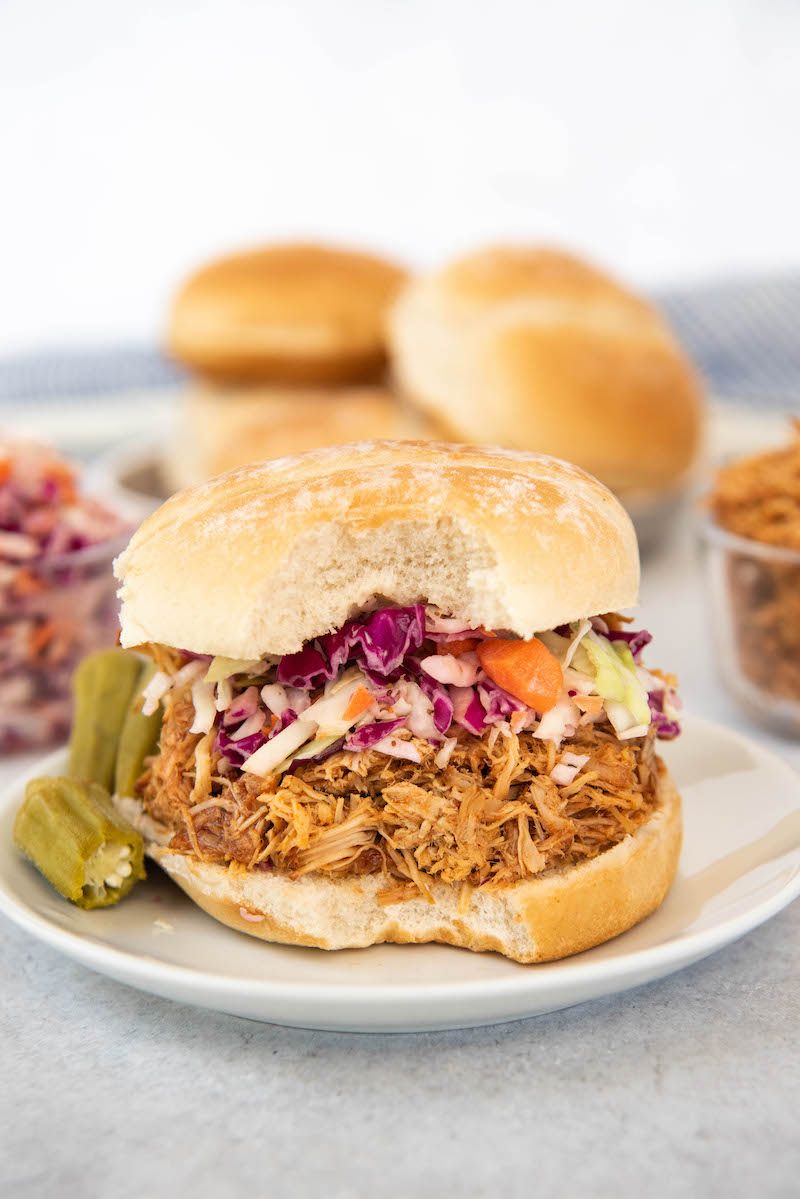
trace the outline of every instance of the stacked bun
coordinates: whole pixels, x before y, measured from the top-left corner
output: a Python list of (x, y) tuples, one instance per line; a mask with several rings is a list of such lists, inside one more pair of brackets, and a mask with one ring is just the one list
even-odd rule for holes
[(632, 507), (681, 491), (698, 453), (703, 401), (697, 376), (662, 318), (647, 302), (581, 260), (551, 249), (499, 247), (476, 252), (438, 271), (411, 281), (393, 306), (389, 323), (394, 369), (403, 391), (457, 440), (534, 450), (572, 461), (598, 477)]
[(232, 255), (204, 266), (183, 285), (172, 307), (167, 340), (169, 352), (197, 378), (183, 398), (176, 438), (165, 465), (169, 481), (175, 486), (189, 485), (241, 464), (355, 438), (426, 436), (429, 427), (425, 418), (404, 412), (386, 384), (385, 313), (406, 278), (395, 264), (363, 253), (316, 245), (288, 243)]
[(225, 257), (202, 268), (186, 282), (175, 300), (167, 339), (172, 355), (203, 376), (225, 382), (271, 382), (327, 385), (375, 379), (387, 362), (382, 323), (384, 312), (405, 280), (405, 273), (392, 263), (361, 253), (313, 245), (295, 244), (274, 246)]
[(645, 300), (577, 257), (548, 248), (510, 246), (481, 249), (439, 270), (410, 279), (394, 264), (363, 253), (309, 244), (277, 245), (227, 257), (204, 267), (186, 282), (175, 300), (168, 335), (169, 350), (198, 380), (184, 397), (178, 434), (166, 467), (171, 485), (185, 486), (246, 463), (356, 439), (447, 437), (454, 441), (547, 453), (574, 462), (600, 479), (624, 501), (645, 540), (661, 531), (667, 511), (685, 492), (697, 461), (702, 432), (703, 402), (699, 379), (661, 315)]

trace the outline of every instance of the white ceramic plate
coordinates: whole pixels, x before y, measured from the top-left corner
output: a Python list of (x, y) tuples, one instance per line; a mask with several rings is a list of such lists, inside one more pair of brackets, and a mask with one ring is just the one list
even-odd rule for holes
[(2, 423), (4, 431), (46, 442), (69, 454), (83, 457), (103, 451), (112, 445), (146, 437), (151, 445), (162, 444), (173, 428), (177, 389), (173, 387), (146, 387), (127, 390), (123, 400), (118, 393), (91, 392), (86, 395), (30, 397), (23, 402), (3, 404)]
[[(61, 899), (12, 846), (12, 817), (23, 795), (22, 782), (11, 788), (0, 803), (0, 910), (34, 936), (89, 967), (118, 980), (162, 996), (263, 1021), (330, 1030), (390, 1031), (456, 1028), (506, 1021), (550, 1011), (646, 983), (697, 961), (769, 919), (800, 893), (800, 801), (798, 776), (776, 757), (720, 726), (687, 719), (684, 734), (665, 753), (685, 799), (685, 840), (678, 879), (662, 908), (636, 928), (605, 945), (557, 963), (523, 967), (494, 954), (476, 954), (444, 946), (383, 946), (335, 953), (266, 944), (223, 927), (200, 911), (156, 869), (119, 908), (85, 913)], [(32, 774), (59, 773), (66, 763), (62, 752), (40, 762)]]

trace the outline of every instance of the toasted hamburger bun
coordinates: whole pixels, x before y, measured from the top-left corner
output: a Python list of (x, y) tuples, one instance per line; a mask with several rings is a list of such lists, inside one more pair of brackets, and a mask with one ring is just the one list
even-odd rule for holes
[(672, 779), (662, 764), (659, 782), (659, 801), (649, 821), (614, 847), (579, 865), (552, 870), (489, 893), (473, 890), (467, 908), (460, 910), (461, 889), (438, 882), (429, 883), (434, 903), (422, 897), (382, 907), (376, 895), (395, 881), (382, 873), (341, 878), (312, 873), (293, 880), (278, 873), (233, 869), (166, 849), (171, 833), (151, 819), (136, 799), (115, 799), (122, 813), (143, 834), (147, 852), (204, 911), (233, 929), (268, 941), (330, 950), (364, 947), (374, 944), (440, 942), (476, 951), (493, 950), (524, 964), (563, 958), (605, 942), (632, 927), (660, 906), (675, 879), (682, 840), (681, 800)]
[(574, 619), (637, 604), (639, 565), (636, 538), (628, 515), (608, 489), (576, 467), (542, 455), (429, 442), (376, 442), (345, 445), (245, 467), (174, 495), (142, 524), (114, 566), (120, 582), (122, 645), (135, 646), (149, 640), (198, 652), (243, 659), (298, 651), (306, 641), (332, 630), (379, 598), (402, 605), (423, 600), (464, 618), (468, 625), (507, 630), (525, 637)]
[(659, 314), (645, 301), (579, 259), (554, 250), (502, 247), (479, 251), (439, 271), (411, 281), (397, 299), (387, 319), (393, 363), (401, 388), (457, 439), (538, 451), (569, 459), (594, 474), (623, 498), (636, 497), (641, 502), (682, 486), (698, 453), (702, 415), (701, 388), (693, 369)]
[(198, 384), (185, 391), (178, 409), (178, 434), (164, 458), (164, 473), (172, 489), (187, 487), (242, 465), (351, 441), (354, 435), (366, 440), (380, 439), (433, 438), (439, 433), (428, 418), (405, 405), (386, 387), (371, 385), (330, 388), (266, 384), (232, 387)]
[(404, 272), (394, 264), (366, 254), (316, 245), (291, 244), (262, 248), (229, 256), (206, 265), (185, 282), (173, 303), (167, 339), (168, 351), (189, 369), (209, 378), (226, 382), (352, 383), (377, 378), (385, 364), (384, 315), (404, 279)]

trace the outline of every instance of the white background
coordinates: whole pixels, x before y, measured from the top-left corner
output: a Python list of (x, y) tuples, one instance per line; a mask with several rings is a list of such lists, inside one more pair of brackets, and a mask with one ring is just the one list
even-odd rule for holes
[(5, 0), (0, 5), (0, 162), (0, 352), (157, 337), (170, 294), (184, 272), (217, 250), (279, 236), (310, 234), (371, 246), (423, 265), (489, 238), (555, 239), (589, 253), (631, 280), (644, 285), (800, 265), (800, 6), (791, 0), (726, 0), (515, 2), (511, 0), (296, 0), (289, 2), (154, 0)]

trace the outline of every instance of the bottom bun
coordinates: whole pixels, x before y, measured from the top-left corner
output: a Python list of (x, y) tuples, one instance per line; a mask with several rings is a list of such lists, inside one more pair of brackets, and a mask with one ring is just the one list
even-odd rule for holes
[(377, 893), (397, 883), (381, 873), (338, 878), (314, 873), (294, 880), (279, 873), (237, 870), (170, 851), (164, 846), (171, 834), (148, 818), (138, 800), (116, 799), (119, 809), (144, 834), (147, 852), (202, 909), (231, 928), (268, 941), (332, 950), (386, 943), (440, 942), (477, 951), (496, 951), (523, 964), (559, 959), (603, 943), (635, 925), (660, 906), (675, 878), (682, 839), (681, 799), (673, 781), (662, 763), (657, 804), (649, 821), (608, 851), (576, 866), (552, 869), (541, 875), (492, 892), (473, 891), (466, 911), (459, 911), (460, 887), (432, 881), (433, 904), (422, 897), (383, 907), (377, 902)]

